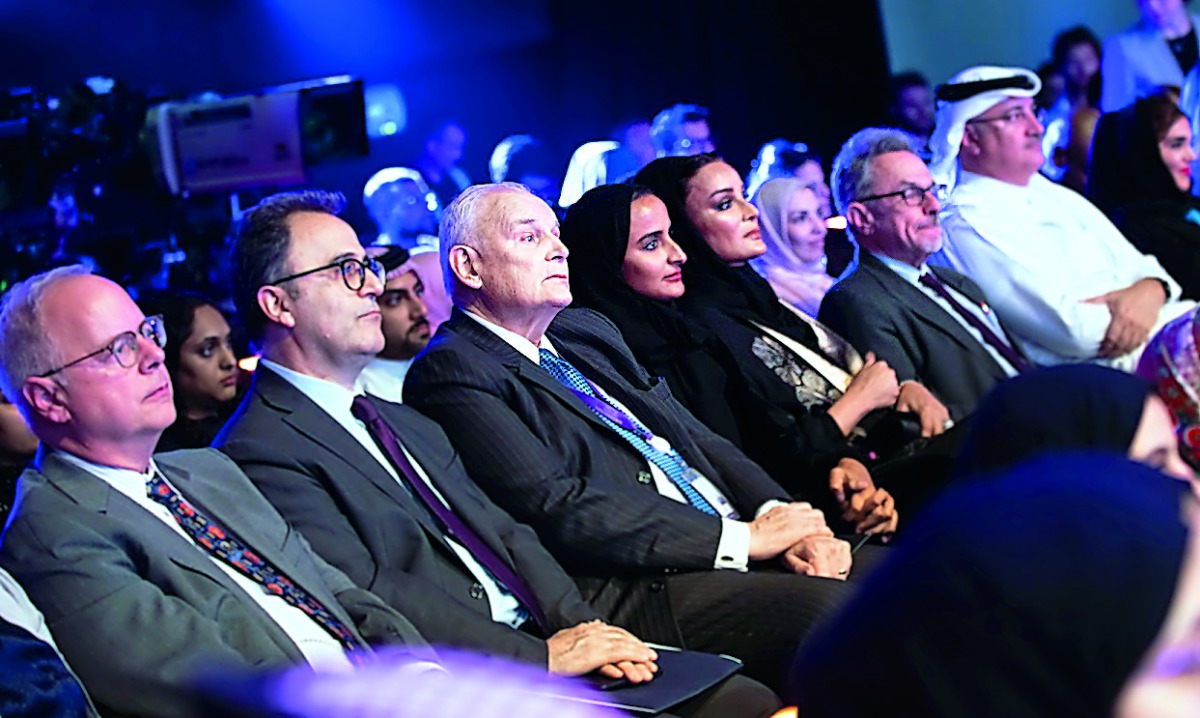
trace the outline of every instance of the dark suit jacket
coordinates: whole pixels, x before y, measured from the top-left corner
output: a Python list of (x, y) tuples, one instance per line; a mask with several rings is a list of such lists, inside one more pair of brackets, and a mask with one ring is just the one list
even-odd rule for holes
[[(597, 418), (572, 392), (491, 332), (457, 310), (410, 369), (405, 386), (405, 401), (440, 423), (462, 455), (471, 476), (518, 519), (531, 524), (596, 607), (649, 640), (678, 642), (662, 578), (665, 572), (712, 570), (721, 529), (720, 519), (658, 495), (645, 459)], [(566, 309), (559, 314), (546, 333), (560, 354), (631, 411), (653, 431), (669, 440), (689, 464), (709, 477), (748, 519), (768, 499), (788, 500), (786, 492), (735, 447), (700, 423), (673, 398), (667, 386), (639, 366), (613, 324), (595, 311)]]
[[(546, 665), (546, 642), (493, 621), (485, 594), (445, 541), (444, 532), (416, 497), (398, 483), (361, 444), (309, 398), (269, 368), (259, 368), (250, 393), (213, 444), (236, 461), (285, 518), (304, 535), (322, 557), (411, 618), (428, 640)], [(488, 499), (468, 477), (448, 440), (436, 424), (408, 407), (379, 400), (376, 404), (396, 435), (459, 516), (529, 584), (547, 614), (549, 632), (599, 617), (528, 527), (518, 523)]]
[[(196, 672), (222, 665), (247, 668), (302, 661), (300, 651), (268, 614), (204, 553), (161, 521), (97, 478), (52, 453), (40, 457), (20, 478), (17, 500), (0, 546), (0, 564), (18, 580), (45, 616), (55, 640), (103, 713), (174, 717), (188, 714), (190, 702), (184, 690)], [(233, 532), (370, 642), (409, 643), (414, 656), (433, 660), (433, 654), (410, 623), (375, 596), (355, 586), (344, 574), (318, 558), (300, 535), (289, 527), (227, 457), (209, 449), (157, 455), (156, 465), (183, 496), (205, 514)]]
[[(863, 251), (859, 268), (830, 291), (822, 302), (819, 320), (851, 342), (860, 352), (872, 351), (894, 369), (900, 381), (915, 380), (929, 388), (946, 406), (955, 421), (959, 421), (972, 412), (983, 394), (1008, 376), (986, 349), (956, 319), (919, 289), (903, 279), (872, 254)], [(978, 304), (987, 303), (982, 290), (966, 276), (942, 267), (930, 267), (934, 274), (946, 284)]]

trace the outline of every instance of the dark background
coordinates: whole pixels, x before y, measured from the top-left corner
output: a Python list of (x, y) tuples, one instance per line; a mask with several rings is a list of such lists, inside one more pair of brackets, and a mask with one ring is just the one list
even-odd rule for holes
[(302, 0), (170, 0), (163, 2), (76, 0), (6, 0), (0, 4), (0, 87), (29, 86), (51, 91), (94, 74), (112, 76), (153, 97), (180, 98), (207, 90), (230, 95), (282, 83), (348, 73), (369, 83), (397, 83), (407, 99), (410, 129), (393, 137), (372, 141), (370, 157), (316, 167), (310, 183), (344, 191), (351, 200), (348, 217), (362, 232), (371, 230), (357, 202), (363, 181), (378, 168), (410, 159), (417, 145), (415, 130), (434, 117), (457, 117), (469, 132), (464, 167), (475, 181), (484, 181), (486, 159), (497, 140), (520, 131), (539, 137), (565, 165), (571, 150), (584, 140), (604, 138), (618, 121), (651, 115), (682, 100), (708, 106), (717, 147), (743, 173), (761, 142), (780, 136), (811, 143), (828, 158), (852, 131), (880, 120), (889, 66), (876, 0), (741, 2), (694, 0), (580, 2), (449, 0), (421, 3), (404, 0), (345, 0), (337, 3)]

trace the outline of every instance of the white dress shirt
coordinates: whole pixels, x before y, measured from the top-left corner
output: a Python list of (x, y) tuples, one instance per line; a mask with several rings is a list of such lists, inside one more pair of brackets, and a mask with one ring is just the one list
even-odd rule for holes
[(940, 216), (946, 239), (941, 251), (929, 259), (932, 264), (948, 266), (972, 278), (983, 290), (1030, 360), (1043, 365), (1089, 360), (1132, 371), (1143, 348), (1109, 360), (1097, 356), (1112, 317), (1105, 303), (1088, 303), (1084, 300), (1127, 287), (1145, 278), (1163, 281), (1169, 298), (1160, 311), (1155, 329), (1191, 308), (1195, 302), (1178, 300), (1181, 289), (1153, 256), (1140, 253), (1095, 206), (1074, 192), (1037, 175), (1024, 187), (963, 171)]
[[(283, 598), (266, 590), (263, 586), (196, 544), (190, 535), (182, 528), (168, 508), (148, 497), (147, 482), (156, 473), (170, 486), (170, 481), (157, 468), (152, 460), (147, 473), (96, 464), (66, 452), (58, 451), (59, 456), (101, 480), (161, 521), (195, 547), (257, 603), (293, 642), (310, 665), (325, 671), (349, 671), (353, 667), (346, 656), (344, 647), (318, 623), (300, 609), (287, 603)], [(219, 523), (220, 517), (209, 517)]]
[[(1015, 376), (1019, 372), (1003, 355), (984, 339), (983, 334), (964, 317), (943, 297), (931, 288), (921, 283), (921, 276), (931, 272), (928, 266), (923, 264), (920, 268), (881, 254), (872, 253), (878, 259), (899, 276), (912, 285), (941, 307), (975, 339), (1010, 377)], [(947, 291), (964, 307), (991, 329), (1000, 339), (1005, 339), (1006, 335), (994, 312), (988, 311), (947, 283), (941, 282)]]
[[(276, 373), (315, 403), (364, 447), (404, 490), (412, 492), (379, 447), (364, 424), (354, 417), (351, 410), (354, 398), (362, 391), (352, 391), (331, 382), (300, 373), (264, 358), (259, 363)], [(529, 619), (529, 615), (516, 598), (481, 564), (458, 541), (447, 535), (445, 540), (458, 556), (466, 568), (483, 588), (488, 599), (492, 620), (516, 628)], [(427, 484), (434, 494), (445, 506), (450, 507), (420, 465), (402, 444), (402, 437), (397, 436), (398, 443), (421, 480)]]
[[(743, 571), (748, 570), (750, 541), (750, 526), (744, 521), (726, 518), (722, 518), (722, 529), (713, 568)], [(559, 356), (548, 337), (543, 336), (539, 345), (535, 345), (523, 336), (488, 321), (470, 312), (463, 312), (469, 317), (488, 329), (531, 361), (540, 366), (539, 349), (545, 349)], [(686, 504), (687, 499), (676, 485), (654, 464), (648, 461), (647, 465), (652, 476), (656, 490), (663, 497)], [(645, 426), (636, 415), (593, 383), (594, 388), (618, 409)], [(755, 514), (760, 515), (781, 502), (768, 500)], [(675, 450), (663, 438), (667, 451)], [(586, 378), (585, 368), (576, 367)]]
[(364, 392), (394, 403), (403, 403), (402, 398), (403, 384), (407, 373), (414, 359), (395, 360), (376, 357), (363, 370), (359, 375), (358, 382)]

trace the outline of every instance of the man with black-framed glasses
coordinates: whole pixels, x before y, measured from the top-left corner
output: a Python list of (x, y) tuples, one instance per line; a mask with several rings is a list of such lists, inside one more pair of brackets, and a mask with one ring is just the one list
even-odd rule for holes
[(1095, 206), (1076, 193), (1041, 176), (1043, 128), (1031, 103), (1041, 87), (1039, 77), (1028, 69), (982, 66), (963, 70), (937, 89), (939, 104), (931, 147), (933, 177), (952, 188), (939, 214), (947, 241), (930, 261), (972, 277), (982, 287), (1029, 359), (1040, 365), (1090, 361), (1132, 371), (1149, 337), (1163, 324), (1195, 305), (1180, 299), (1180, 288), (1155, 257), (1140, 253)]
[(900, 381), (917, 381), (933, 392), (945, 405), (951, 419), (959, 422), (972, 412), (981, 397), (997, 383), (1023, 369), (1027, 364), (996, 318), (982, 292), (971, 279), (952, 270), (928, 267), (927, 259), (943, 245), (938, 216), (946, 187), (937, 183), (899, 130), (865, 129), (846, 141), (833, 166), (834, 197), (861, 249), (859, 267), (826, 294), (818, 318), (864, 352), (872, 351), (892, 367)]
[(41, 452), (19, 480), (17, 501), (0, 545), (0, 565), (19, 582), (42, 613), (58, 646), (104, 715), (175, 716), (191, 714), (194, 678), (218, 667), (253, 671), (269, 665), (307, 663), (317, 670), (348, 671), (370, 654), (368, 643), (407, 644), (411, 670), (442, 672), (420, 634), (405, 618), (315, 555), (234, 464), (216, 450), (152, 454), (163, 430), (175, 421), (172, 386), (163, 362), (165, 339), (159, 317), (146, 318), (121, 286), (76, 266), (53, 270), (11, 287), (0, 305), (0, 384), (42, 443)]

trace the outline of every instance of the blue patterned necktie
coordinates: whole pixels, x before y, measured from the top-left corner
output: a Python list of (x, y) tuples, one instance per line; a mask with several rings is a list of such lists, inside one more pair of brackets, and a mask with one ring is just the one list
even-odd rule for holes
[[(635, 418), (612, 404), (604, 395), (596, 391), (592, 384), (570, 363), (546, 349), (539, 348), (540, 365), (553, 377), (582, 398), (589, 397), (593, 400), (584, 402), (605, 424), (628, 442), (634, 449), (665, 474), (679, 489), (692, 506), (706, 513), (718, 515), (717, 511), (692, 485), (688, 478), (689, 468), (681, 456), (673, 451), (661, 451), (647, 441), (653, 434)], [(606, 412), (598, 409), (594, 401), (602, 402), (625, 419), (620, 424), (609, 417)]]
[(272, 595), (278, 596), (290, 605), (299, 609), (322, 627), (349, 652), (363, 647), (347, 627), (322, 604), (271, 564), (259, 556), (234, 535), (198, 511), (185, 500), (156, 473), (147, 482), (147, 490), (150, 498), (168, 509), (177, 522), (197, 545), (262, 586)]

